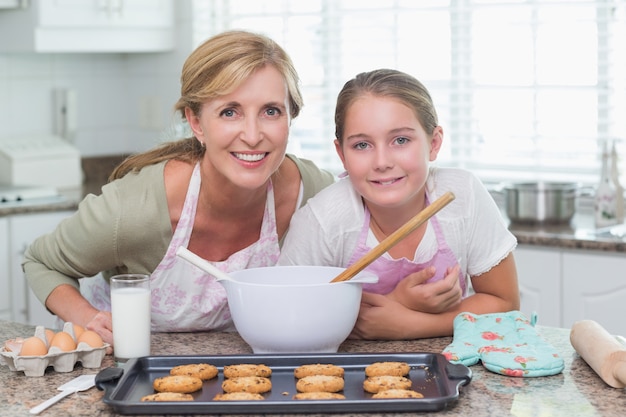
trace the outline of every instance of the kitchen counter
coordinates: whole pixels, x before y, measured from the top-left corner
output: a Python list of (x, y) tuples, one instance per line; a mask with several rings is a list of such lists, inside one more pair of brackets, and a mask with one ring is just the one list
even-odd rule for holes
[[(462, 387), (458, 400), (447, 408), (438, 412), (420, 413), (420, 415), (455, 416), (565, 416), (626, 416), (626, 390), (612, 388), (604, 383), (574, 351), (569, 341), (569, 330), (538, 326), (539, 333), (558, 351), (565, 361), (565, 370), (560, 374), (546, 377), (530, 378), (507, 377), (487, 371), (481, 364), (472, 366), (473, 378), (469, 385)], [(0, 368), (0, 417), (13, 417), (29, 415), (29, 409), (58, 393), (56, 387), (81, 374), (95, 373), (99, 370), (85, 369), (78, 365), (71, 373), (57, 373), (50, 367), (43, 377), (26, 377), (23, 373), (10, 371), (6, 365)], [(252, 354), (251, 348), (235, 333), (157, 333), (152, 336), (152, 355), (201, 355)], [(340, 352), (370, 352), (374, 353), (395, 352), (441, 352), (452, 340), (448, 337), (408, 341), (347, 341), (340, 348)], [(42, 413), (47, 416), (117, 416), (102, 400), (104, 393), (95, 387), (87, 391), (71, 395)], [(4, 341), (17, 336), (28, 336), (34, 332), (34, 327), (0, 320), (0, 340)], [(100, 370), (114, 365), (111, 356), (105, 356)], [(387, 416), (400, 415), (388, 412)], [(378, 415), (369, 412), (366, 416)]]

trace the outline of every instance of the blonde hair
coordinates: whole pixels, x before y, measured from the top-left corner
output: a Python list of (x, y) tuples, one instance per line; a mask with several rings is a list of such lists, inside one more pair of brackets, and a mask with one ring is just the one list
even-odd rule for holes
[[(189, 108), (195, 115), (199, 115), (202, 105), (207, 101), (230, 93), (235, 90), (253, 73), (267, 65), (275, 67), (283, 76), (287, 85), (290, 117), (294, 118), (298, 116), (303, 105), (303, 101), (299, 86), (299, 77), (289, 56), (276, 42), (266, 36), (245, 31), (227, 31), (210, 38), (194, 50), (184, 63), (181, 75), (181, 94), (175, 108), (185, 120), (185, 109)], [(164, 144), (152, 150), (129, 157), (116, 168), (110, 176), (110, 180), (122, 177), (132, 171), (138, 171), (142, 168), (165, 160), (174, 159), (190, 162), (195, 162), (203, 157), (205, 149), (196, 138), (192, 137)]]
[(335, 135), (341, 146), (343, 139), (346, 114), (353, 101), (366, 94), (371, 94), (375, 96), (390, 97), (397, 99), (405, 104), (413, 110), (417, 118), (427, 134), (432, 135), (438, 124), (437, 113), (430, 95), (425, 86), (411, 75), (392, 69), (380, 69), (361, 73), (346, 83), (338, 95), (335, 112)]

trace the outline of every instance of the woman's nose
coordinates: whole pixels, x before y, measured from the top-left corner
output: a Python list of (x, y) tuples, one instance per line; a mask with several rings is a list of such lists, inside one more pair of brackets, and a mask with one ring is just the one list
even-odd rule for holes
[(250, 118), (245, 120), (240, 135), (241, 140), (250, 146), (253, 147), (262, 141), (263, 136), (259, 122), (254, 118)]

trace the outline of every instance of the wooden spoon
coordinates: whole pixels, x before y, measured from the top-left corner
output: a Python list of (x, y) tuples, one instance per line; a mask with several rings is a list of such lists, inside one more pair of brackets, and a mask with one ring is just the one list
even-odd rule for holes
[(456, 198), (452, 192), (447, 192), (431, 204), (425, 208), (403, 225), (373, 248), (353, 264), (347, 268), (330, 282), (339, 282), (348, 280), (352, 278), (378, 258), (435, 214)]

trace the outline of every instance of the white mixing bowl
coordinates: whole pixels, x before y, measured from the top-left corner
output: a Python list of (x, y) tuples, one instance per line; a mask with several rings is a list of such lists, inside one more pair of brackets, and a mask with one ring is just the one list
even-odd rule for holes
[(241, 336), (252, 348), (255, 353), (336, 353), (339, 346), (349, 335), (357, 319), (361, 298), (362, 284), (377, 282), (378, 278), (371, 274), (362, 272), (349, 281), (330, 283), (345, 268), (314, 266), (272, 266), (274, 267), (254, 268), (229, 273), (234, 280), (220, 280), (227, 292), (229, 307), (235, 327)]

